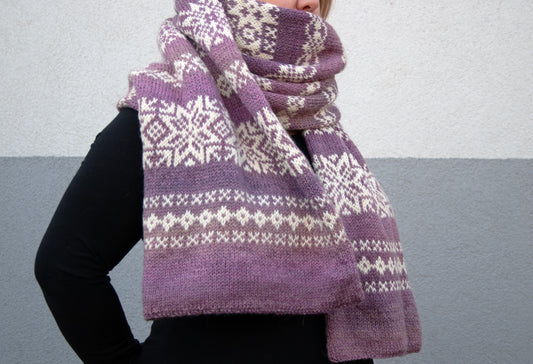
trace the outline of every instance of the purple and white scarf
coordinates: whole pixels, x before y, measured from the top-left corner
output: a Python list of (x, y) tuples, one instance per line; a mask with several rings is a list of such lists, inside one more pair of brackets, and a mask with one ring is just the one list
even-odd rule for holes
[[(332, 27), (321, 18), (308, 12), (284, 8), (255, 0), (176, 0), (176, 15), (162, 23), (159, 39), (162, 60), (129, 75), (129, 93), (116, 105), (138, 110), (142, 138), (144, 179), (143, 233), (144, 249), (143, 302), (145, 319), (190, 315), (228, 313), (326, 314), (328, 357), (334, 362), (365, 358), (383, 358), (420, 351), (421, 332), (418, 314), (408, 280), (396, 222), (389, 200), (355, 145), (339, 124), (340, 114), (334, 103), (338, 92), (334, 76), (344, 69), (346, 60), (340, 39)], [(301, 130), (312, 159), (312, 167), (286, 131)]]

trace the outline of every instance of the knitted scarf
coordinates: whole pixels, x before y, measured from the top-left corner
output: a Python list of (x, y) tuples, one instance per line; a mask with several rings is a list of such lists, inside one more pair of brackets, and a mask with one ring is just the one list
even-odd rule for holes
[[(145, 320), (186, 315), (236, 313), (326, 314), (328, 357), (334, 362), (365, 358), (391, 357), (419, 351), (421, 346), (421, 330), (415, 302), (408, 281), (394, 213), (386, 195), (357, 148), (339, 124), (340, 114), (334, 103), (338, 92), (334, 76), (346, 67), (344, 51), (337, 33), (325, 20), (308, 12), (284, 8), (256, 0), (176, 0), (176, 15), (162, 23), (158, 43), (163, 59), (129, 75), (129, 93), (117, 103), (118, 109), (129, 107), (138, 110), (143, 148), (144, 191), (143, 222), (144, 261), (143, 280), (143, 305)], [(297, 130), (302, 132), (312, 160), (312, 166), (286, 131)]]

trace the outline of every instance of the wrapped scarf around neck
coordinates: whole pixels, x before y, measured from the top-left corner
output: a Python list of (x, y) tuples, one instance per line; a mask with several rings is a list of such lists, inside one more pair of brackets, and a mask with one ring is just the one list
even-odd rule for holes
[[(365, 358), (384, 358), (419, 351), (421, 346), (421, 330), (415, 302), (408, 281), (397, 226), (389, 200), (360, 153), (339, 123), (340, 114), (334, 103), (338, 92), (334, 76), (346, 67), (343, 46), (333, 28), (320, 17), (307, 12), (284, 8), (254, 0), (176, 0), (176, 15), (163, 23), (158, 40), (163, 60), (129, 75), (129, 93), (118, 102), (117, 108), (129, 107), (138, 110), (142, 138), (144, 179), (143, 234), (144, 247), (143, 302), (145, 319), (190, 315), (231, 313), (326, 314), (328, 357), (334, 362)], [(301, 130), (312, 159), (312, 167), (286, 131)]]

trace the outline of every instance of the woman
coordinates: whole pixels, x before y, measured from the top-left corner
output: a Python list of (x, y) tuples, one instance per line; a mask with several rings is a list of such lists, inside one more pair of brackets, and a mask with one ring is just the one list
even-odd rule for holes
[[(328, 13), (331, 1), (306, 0), (176, 0), (176, 16), (162, 23), (159, 42), (164, 61), (131, 73), (129, 93), (118, 102), (119, 115), (99, 134), (63, 197), (40, 244), (34, 270), (48, 304), (65, 338), (85, 363), (371, 363), (371, 358), (397, 356), (420, 350), (420, 324), (408, 282), (393, 213), (386, 195), (368, 170), (360, 153), (340, 127), (334, 76), (345, 67), (343, 48), (333, 29), (321, 17)], [(142, 237), (144, 242), (143, 305), (146, 320), (154, 320), (150, 336), (141, 345), (133, 336), (107, 274)]]

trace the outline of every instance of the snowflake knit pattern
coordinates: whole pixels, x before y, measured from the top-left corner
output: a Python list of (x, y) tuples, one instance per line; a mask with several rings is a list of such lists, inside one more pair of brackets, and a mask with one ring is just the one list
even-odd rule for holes
[[(165, 20), (160, 29), (159, 42), (162, 60), (130, 73), (128, 94), (117, 103), (117, 109), (128, 107), (138, 110), (143, 148), (144, 191), (143, 220), (144, 263), (143, 274), (143, 303), (145, 319), (191, 315), (233, 313), (326, 314), (327, 346), (330, 361), (337, 362), (365, 358), (384, 358), (420, 351), (421, 331), (418, 314), (408, 279), (394, 213), (387, 197), (357, 148), (340, 124), (340, 113), (334, 103), (337, 96), (336, 75), (345, 68), (346, 58), (340, 39), (330, 24), (315, 14), (281, 7), (255, 0), (176, 0), (176, 16)], [(294, 143), (286, 130), (301, 130), (312, 159), (312, 165)]]

